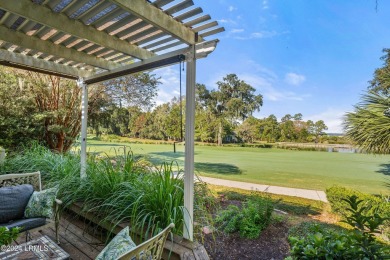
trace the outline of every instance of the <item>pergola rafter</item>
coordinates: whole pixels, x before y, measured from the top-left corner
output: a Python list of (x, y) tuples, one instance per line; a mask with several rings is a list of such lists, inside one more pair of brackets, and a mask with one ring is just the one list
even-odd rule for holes
[(186, 61), (187, 65), (186, 96), (186, 116), (184, 198), (184, 237), (193, 240), (193, 192), (194, 170), (194, 136), (196, 59), (205, 58), (214, 50), (218, 42), (216, 39), (207, 41), (203, 39), (225, 30), (215, 21), (209, 21), (212, 17), (203, 14), (201, 7), (193, 7), (193, 0), (72, 0), (0, 0), (0, 64), (59, 76), (77, 80), (79, 86), (83, 89), (81, 141), (81, 177), (86, 175), (87, 116), (88, 106), (88, 85), (133, 73), (145, 71)]
[(77, 79), (81, 77), (87, 77), (93, 73), (85, 70), (80, 70), (72, 67), (63, 65), (56, 63), (50, 62), (43, 59), (37, 59), (30, 56), (25, 55), (11, 52), (0, 49), (0, 55), (1, 59), (0, 64), (6, 66), (14, 67), (23, 69), (30, 70), (42, 73), (49, 73), (53, 75), (59, 76), (71, 79)]
[(119, 67), (120, 65), (113, 62), (104, 60), (104, 59), (89, 55), (83, 52), (78, 51), (61, 45), (56, 45), (48, 41), (42, 40), (37, 37), (33, 36), (29, 36), (23, 33), (9, 29), (4, 26), (0, 26), (0, 40), (8, 42), (17, 45), (21, 43), (23, 47), (35, 50), (41, 52), (46, 53), (74, 61), (88, 64), (98, 68), (109, 70)]
[(155, 54), (146, 50), (122, 41), (115, 37), (110, 37), (110, 41), (106, 41), (108, 36), (104, 31), (98, 31), (94, 28), (74, 19), (69, 18), (64, 14), (54, 13), (52, 10), (45, 6), (35, 4), (28, 0), (19, 0), (17, 1), (2, 1), (1, 8), (9, 12), (11, 12), (20, 16), (62, 32), (84, 39), (101, 46), (124, 53), (139, 59), (146, 59), (154, 56)]
[[(152, 5), (145, 5), (145, 0), (134, 0), (130, 1), (124, 0), (114, 0), (110, 1), (118, 5), (123, 9), (131, 13), (140, 18), (144, 21), (167, 33), (180, 39), (188, 44), (195, 44), (202, 41), (202, 39), (196, 39), (195, 35), (196, 33), (189, 28), (187, 28), (170, 16), (176, 12), (168, 9), (169, 15), (168, 15), (161, 10)], [(182, 3), (190, 4), (185, 7), (193, 5), (192, 1), (185, 0)], [(177, 7), (179, 9), (176, 11), (180, 11), (181, 9)]]

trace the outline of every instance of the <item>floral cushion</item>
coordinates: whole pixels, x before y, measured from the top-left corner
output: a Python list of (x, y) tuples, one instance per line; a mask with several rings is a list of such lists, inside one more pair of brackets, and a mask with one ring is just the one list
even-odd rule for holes
[(51, 218), (53, 217), (53, 204), (57, 194), (58, 190), (57, 188), (51, 188), (39, 192), (35, 191), (33, 193), (26, 207), (24, 214), (25, 217), (28, 218), (40, 217)]
[(110, 242), (100, 253), (97, 257), (96, 260), (111, 260), (118, 259), (126, 253), (132, 250), (136, 246), (129, 235), (129, 227), (126, 227), (117, 234)]

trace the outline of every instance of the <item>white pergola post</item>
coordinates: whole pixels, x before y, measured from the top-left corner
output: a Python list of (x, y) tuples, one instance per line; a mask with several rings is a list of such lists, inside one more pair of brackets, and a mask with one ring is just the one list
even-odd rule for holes
[(195, 45), (192, 45), (190, 52), (186, 56), (187, 61), (186, 82), (186, 112), (185, 135), (185, 162), (184, 185), (184, 205), (185, 209), (184, 214), (184, 232), (183, 230), (184, 237), (192, 241), (193, 239), (193, 221), (194, 187), (194, 147), (195, 103), (196, 70)]
[(78, 86), (83, 89), (82, 90), (82, 94), (81, 111), (81, 118), (82, 122), (81, 127), (81, 136), (80, 140), (81, 144), (81, 148), (80, 157), (81, 157), (80, 164), (81, 165), (80, 176), (82, 178), (86, 177), (87, 157), (86, 151), (87, 147), (87, 127), (88, 105), (88, 88), (87, 84), (85, 84), (83, 79), (79, 78), (77, 82)]

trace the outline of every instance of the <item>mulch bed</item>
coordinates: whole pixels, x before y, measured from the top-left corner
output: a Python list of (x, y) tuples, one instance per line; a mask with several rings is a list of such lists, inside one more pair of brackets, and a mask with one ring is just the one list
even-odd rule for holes
[[(268, 260), (274, 259), (276, 260), (283, 259), (289, 255), (290, 248), (287, 239), (289, 227), (285, 222), (272, 224), (263, 230), (259, 238), (253, 240), (251, 239), (241, 238), (238, 233), (232, 234), (226, 234), (222, 232), (215, 232), (212, 234), (205, 235), (204, 241), (204, 245), (211, 259), (216, 260), (229, 260), (248, 259), (259, 260), (263, 259)], [(230, 204), (240, 204), (236, 201), (225, 201), (221, 207), (224, 208)]]
[(229, 235), (221, 233), (216, 235), (214, 233), (215, 241), (212, 234), (206, 235), (205, 238), (204, 245), (211, 259), (216, 260), (226, 260), (249, 259), (259, 260), (264, 259), (268, 260), (273, 259), (283, 259), (289, 255), (289, 245), (287, 239), (288, 226), (282, 222), (274, 225), (271, 225), (263, 231), (259, 238), (254, 240), (242, 238), (237, 234), (233, 234)]

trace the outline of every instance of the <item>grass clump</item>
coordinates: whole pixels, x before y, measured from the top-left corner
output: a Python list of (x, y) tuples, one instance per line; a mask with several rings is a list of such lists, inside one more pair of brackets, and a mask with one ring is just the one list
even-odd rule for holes
[(264, 230), (269, 224), (271, 220), (271, 216), (274, 208), (274, 204), (271, 199), (261, 197), (257, 195), (253, 195), (244, 202), (241, 209), (234, 205), (229, 205), (226, 210), (222, 210), (218, 215), (215, 221), (219, 228), (226, 233), (230, 233), (239, 232), (241, 237), (252, 239), (255, 239), (259, 237), (262, 230)]
[[(9, 156), (4, 164), (0, 165), (0, 174), (41, 171), (45, 187), (59, 185), (58, 198), (62, 200), (64, 207), (68, 207), (74, 203), (81, 203), (83, 211), (98, 216), (102, 223), (109, 221), (115, 224), (125, 221), (134, 227), (133, 231), (142, 232), (148, 236), (160, 231), (171, 223), (175, 224), (174, 234), (182, 235), (184, 226), (183, 218), (184, 208), (184, 187), (183, 174), (173, 175), (175, 164), (171, 163), (165, 163), (158, 167), (154, 167), (142, 157), (134, 156), (131, 152), (109, 157), (89, 156), (87, 164), (86, 178), (80, 178), (80, 157), (76, 154), (61, 154), (53, 153), (49, 150), (38, 145), (33, 145), (32, 147)], [(212, 200), (207, 195), (204, 184), (198, 182), (195, 186), (194, 222), (210, 225), (209, 220), (208, 208)]]

